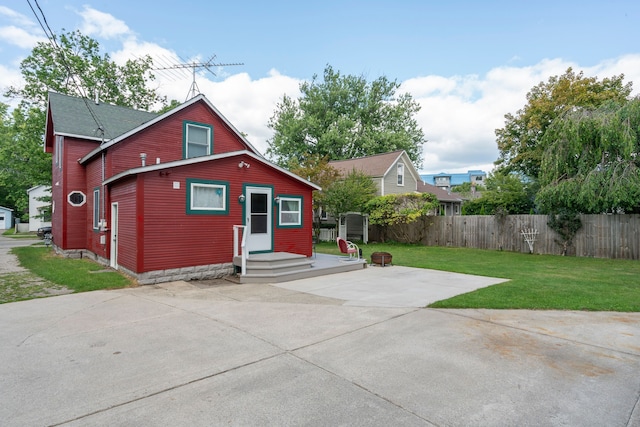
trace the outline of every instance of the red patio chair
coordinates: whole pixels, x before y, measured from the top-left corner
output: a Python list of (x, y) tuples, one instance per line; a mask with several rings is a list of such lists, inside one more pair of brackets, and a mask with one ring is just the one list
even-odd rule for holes
[(342, 254), (349, 254), (349, 260), (354, 259), (355, 254), (355, 259), (359, 259), (360, 250), (357, 245), (352, 242), (346, 240), (342, 238), (338, 237), (337, 240), (337, 244)]

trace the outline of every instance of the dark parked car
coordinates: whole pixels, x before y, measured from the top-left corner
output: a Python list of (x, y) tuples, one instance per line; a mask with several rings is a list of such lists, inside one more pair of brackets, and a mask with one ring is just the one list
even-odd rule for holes
[(45, 226), (47, 227), (42, 227), (38, 228), (37, 232), (37, 236), (40, 238), (46, 238), (44, 237), (48, 234), (50, 235), (52, 231), (52, 227), (50, 226)]

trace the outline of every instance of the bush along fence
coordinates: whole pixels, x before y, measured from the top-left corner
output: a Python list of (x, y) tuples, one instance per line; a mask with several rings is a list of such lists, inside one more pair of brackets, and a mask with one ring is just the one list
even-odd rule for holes
[[(640, 215), (578, 215), (582, 225), (571, 242), (567, 242), (548, 225), (549, 217), (545, 215), (467, 216), (437, 216), (429, 217), (425, 225), (418, 223), (388, 227), (385, 231), (386, 239), (407, 243), (420, 243), (427, 246), (445, 246), (512, 251), (526, 253), (568, 255), (586, 257), (609, 258), (640, 260)], [(369, 241), (381, 241), (381, 229), (376, 226), (370, 226)], [(536, 232), (531, 251), (523, 231)]]

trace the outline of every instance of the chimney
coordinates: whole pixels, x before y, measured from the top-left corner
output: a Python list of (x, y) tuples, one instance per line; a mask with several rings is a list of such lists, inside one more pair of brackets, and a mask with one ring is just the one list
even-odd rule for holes
[(146, 160), (147, 154), (145, 153), (140, 153), (141, 163), (142, 163), (142, 167), (145, 167), (146, 165)]

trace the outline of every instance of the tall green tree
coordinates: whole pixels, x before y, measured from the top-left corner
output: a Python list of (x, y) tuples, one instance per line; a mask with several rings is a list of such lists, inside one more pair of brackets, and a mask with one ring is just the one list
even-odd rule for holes
[(543, 138), (547, 129), (555, 119), (577, 107), (595, 108), (611, 101), (622, 102), (628, 98), (632, 90), (632, 83), (624, 84), (624, 74), (600, 80), (594, 77), (584, 77), (583, 72), (575, 73), (570, 67), (563, 75), (550, 77), (547, 82), (541, 82), (527, 94), (527, 104), (514, 115), (505, 114), (505, 127), (495, 130), (499, 152), (499, 157), (495, 164), (505, 172), (516, 172), (534, 180), (539, 177), (543, 154), (546, 148)]
[(150, 86), (155, 78), (151, 72), (152, 60), (149, 55), (133, 60), (129, 60), (123, 65), (118, 65), (112, 61), (108, 53), (101, 54), (98, 42), (78, 31), (64, 32), (55, 38), (55, 42), (38, 42), (30, 55), (21, 62), (20, 69), (26, 85), (19, 87), (9, 87), (6, 96), (19, 98), (31, 105), (35, 104), (42, 108), (46, 102), (49, 90), (69, 95), (93, 99), (97, 93), (101, 101), (147, 111), (156, 104), (166, 104), (166, 98), (159, 95), (155, 89)]
[(546, 149), (543, 154), (540, 181), (541, 188), (537, 196), (537, 203), (544, 212), (613, 213), (623, 213), (640, 212), (640, 98), (636, 98), (621, 104), (613, 102), (598, 108), (581, 108), (570, 111), (554, 121), (545, 134), (543, 140)]
[(29, 216), (24, 214), (28, 211), (28, 196), (26, 192), (30, 187), (41, 184), (51, 185), (51, 156), (45, 153), (42, 147), (42, 124), (44, 120), (44, 112), (34, 108), (29, 109), (15, 108), (10, 116), (4, 114), (2, 135), (0, 137), (0, 186), (4, 192), (0, 195), (4, 200), (0, 199), (0, 204), (14, 209), (17, 216), (27, 221)]
[(336, 181), (326, 189), (324, 199), (324, 205), (328, 213), (337, 219), (342, 213), (353, 212), (365, 212), (366, 203), (376, 195), (377, 188), (371, 177), (358, 170), (353, 170), (341, 179)]
[(101, 101), (134, 108), (147, 110), (156, 105), (166, 105), (166, 99), (150, 86), (155, 77), (151, 73), (152, 62), (150, 56), (128, 61), (123, 65), (115, 64), (108, 54), (101, 54), (98, 42), (78, 31), (66, 32), (62, 33), (54, 42), (37, 42), (30, 55), (21, 62), (20, 69), (25, 82), (24, 86), (8, 88), (4, 96), (20, 99), (19, 105), (8, 120), (5, 107), (3, 114), (3, 125), (6, 129), (0, 137), (0, 184), (4, 190), (8, 207), (14, 208), (22, 215), (28, 205), (27, 189), (37, 184), (51, 185), (51, 157), (43, 152), (46, 104), (48, 92), (52, 91), (75, 96), (93, 98), (97, 93)]
[(462, 207), (462, 213), (465, 215), (487, 215), (528, 214), (534, 209), (535, 183), (525, 182), (516, 174), (508, 174), (497, 172), (490, 175), (486, 181), (486, 190), (482, 191), (481, 197), (465, 202)]
[(321, 208), (325, 206), (326, 190), (331, 187), (334, 183), (340, 179), (340, 172), (331, 166), (326, 158), (321, 158), (316, 155), (305, 159), (294, 159), (290, 167), (290, 171), (295, 174), (308, 180), (321, 187), (321, 190), (314, 190), (312, 203), (314, 212), (314, 234), (318, 237), (320, 230)]
[(285, 95), (279, 103), (267, 126), (274, 130), (274, 135), (269, 141), (267, 152), (278, 164), (287, 167), (296, 159), (317, 156), (338, 160), (383, 153), (400, 149), (405, 149), (417, 169), (422, 166), (422, 145), (425, 141), (423, 132), (414, 117), (421, 107), (408, 93), (397, 94), (400, 84), (383, 76), (369, 83), (363, 76), (342, 75), (331, 67), (326, 66), (321, 82), (315, 74), (311, 82), (305, 82), (300, 85), (301, 98), (295, 99)]
[[(388, 235), (398, 241), (412, 243), (420, 243), (425, 236), (428, 225), (428, 217), (438, 208), (440, 204), (435, 195), (428, 193), (407, 193), (405, 194), (393, 194), (372, 198), (366, 205), (366, 210), (369, 214), (370, 223), (381, 227), (381, 239), (384, 243)], [(416, 222), (420, 224), (416, 227), (407, 227)]]

